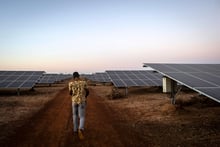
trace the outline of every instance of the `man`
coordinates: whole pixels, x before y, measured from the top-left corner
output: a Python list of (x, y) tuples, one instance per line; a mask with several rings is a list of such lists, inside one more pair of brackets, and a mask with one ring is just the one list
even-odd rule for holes
[(79, 74), (78, 72), (74, 72), (73, 75), (73, 81), (71, 82), (69, 82), (69, 90), (70, 94), (72, 97), (72, 104), (73, 122), (73, 128), (74, 134), (77, 134), (78, 132), (78, 135), (81, 140), (84, 139), (84, 135), (83, 134), (85, 121), (86, 103), (86, 99), (89, 93), (87, 86), (87, 82), (86, 81), (81, 79)]

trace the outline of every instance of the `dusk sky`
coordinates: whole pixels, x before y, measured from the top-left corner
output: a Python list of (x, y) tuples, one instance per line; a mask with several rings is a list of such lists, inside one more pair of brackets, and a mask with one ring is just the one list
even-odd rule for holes
[(208, 63), (220, 63), (220, 0), (0, 0), (0, 70), (43, 70), (47, 72), (55, 72), (70, 73), (77, 70), (81, 73), (87, 73), (100, 72), (113, 69), (142, 69), (143, 63)]

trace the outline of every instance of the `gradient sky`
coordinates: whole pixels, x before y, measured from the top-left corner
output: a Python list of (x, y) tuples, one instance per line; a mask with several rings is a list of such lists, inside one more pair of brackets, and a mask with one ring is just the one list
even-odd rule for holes
[(0, 70), (43, 70), (47, 72), (59, 72), (68, 73), (74, 71), (78, 71), (81, 73), (87, 73), (98, 72), (113, 69), (138, 69), (142, 68), (143, 63), (153, 62), (180, 63), (220, 63), (220, 0), (0, 0)]

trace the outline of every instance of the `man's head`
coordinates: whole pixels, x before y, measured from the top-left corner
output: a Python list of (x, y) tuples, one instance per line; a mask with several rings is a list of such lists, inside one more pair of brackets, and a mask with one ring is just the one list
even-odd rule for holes
[(74, 80), (75, 78), (79, 78), (80, 76), (78, 72), (74, 72), (73, 75)]

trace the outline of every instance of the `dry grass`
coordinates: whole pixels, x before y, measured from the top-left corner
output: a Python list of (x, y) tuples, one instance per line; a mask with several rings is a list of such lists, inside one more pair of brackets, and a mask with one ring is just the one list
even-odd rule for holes
[(177, 146), (190, 146), (205, 145), (205, 146), (209, 144), (214, 146), (220, 143), (220, 128), (216, 126), (220, 123), (219, 114), (220, 116), (220, 105), (206, 97), (198, 95), (198, 93), (191, 91), (181, 91), (177, 96), (176, 105), (171, 105), (170, 95), (162, 93), (162, 90), (155, 87), (133, 88), (129, 88), (127, 97), (110, 100), (108, 95), (111, 95), (111, 91), (112, 87), (97, 86), (93, 88), (99, 92), (101, 97), (104, 97), (104, 103), (107, 103), (110, 108), (115, 111), (116, 114), (121, 116), (117, 123), (122, 127), (127, 126), (128, 129), (132, 127), (137, 131), (137, 135), (139, 134), (141, 138), (146, 141), (146, 144), (154, 146), (164, 146), (168, 145)]

